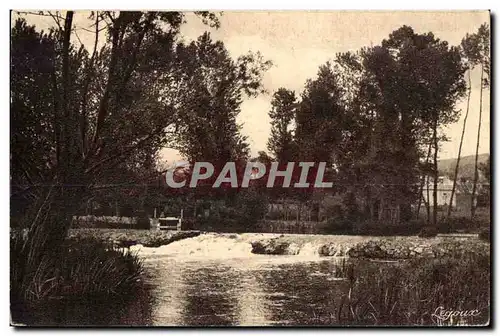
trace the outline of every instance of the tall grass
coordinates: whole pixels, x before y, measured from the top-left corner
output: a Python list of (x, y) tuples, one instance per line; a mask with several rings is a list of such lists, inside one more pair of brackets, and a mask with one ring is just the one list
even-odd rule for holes
[(128, 251), (124, 253), (110, 244), (93, 239), (82, 239), (77, 242), (68, 240), (57, 251), (44, 255), (35, 270), (27, 270), (25, 266), (26, 256), (23, 255), (22, 248), (25, 240), (21, 234), (14, 234), (11, 238), (11, 303), (35, 303), (46, 300), (68, 298), (75, 298), (82, 299), (87, 297), (118, 296), (128, 295), (134, 291), (139, 285), (140, 278), (143, 270), (141, 262), (137, 256)]
[[(402, 264), (388, 265), (373, 264), (363, 267), (362, 272), (350, 271), (349, 284), (345, 294), (340, 300), (336, 309), (336, 316), (331, 316), (335, 324), (356, 325), (483, 325), (489, 322), (490, 292), (490, 263), (489, 256), (480, 256), (471, 254), (460, 258), (432, 259), (420, 259)], [(465, 312), (463, 311), (479, 310), (478, 316), (459, 317), (456, 316), (446, 319), (436, 317), (441, 309)]]

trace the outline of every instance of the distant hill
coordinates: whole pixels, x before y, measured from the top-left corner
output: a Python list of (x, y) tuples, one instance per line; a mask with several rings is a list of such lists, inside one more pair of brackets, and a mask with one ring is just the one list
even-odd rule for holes
[[(468, 156), (461, 157), (459, 167), (459, 178), (463, 177), (469, 180), (473, 179), (474, 175), (475, 155), (470, 155)], [(456, 157), (452, 159), (438, 160), (438, 169), (441, 175), (445, 175), (453, 177), (457, 160)], [(490, 154), (488, 152), (483, 154), (479, 154), (478, 159), (478, 164), (486, 163)]]

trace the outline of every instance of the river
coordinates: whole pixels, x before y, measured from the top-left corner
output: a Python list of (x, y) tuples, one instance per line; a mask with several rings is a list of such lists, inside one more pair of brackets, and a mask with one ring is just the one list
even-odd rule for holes
[(297, 256), (256, 255), (251, 253), (251, 245), (246, 241), (237, 238), (203, 235), (181, 241), (157, 249), (135, 248), (143, 255), (153, 299), (151, 313), (148, 321), (144, 321), (140, 324), (170, 326), (227, 325), (254, 326), (277, 325), (303, 325), (331, 323), (334, 311), (342, 292), (346, 290), (347, 280), (338, 276), (340, 270), (347, 266), (344, 258), (320, 258), (313, 248), (304, 248)]
[[(378, 322), (374, 314), (372, 319), (367, 311), (350, 311), (345, 304), (346, 296), (350, 294), (351, 280), (362, 284), (368, 291), (357, 298), (362, 300), (376, 289), (390, 290), (390, 284), (371, 287), (373, 283), (392, 279), (381, 274), (392, 274), (396, 284), (399, 274), (388, 269), (406, 261), (348, 259), (341, 257), (322, 257), (318, 255), (318, 247), (325, 242), (320, 241), (303, 243), (297, 255), (261, 255), (252, 253), (252, 235), (220, 234), (203, 234), (196, 237), (184, 239), (158, 248), (147, 248), (137, 244), (129, 248), (143, 259), (144, 267), (144, 290), (137, 296), (126, 302), (106, 302), (100, 301), (63, 303), (40, 308), (32, 319), (26, 318), (25, 323), (32, 325), (91, 325), (180, 326), (299, 326), (352, 324), (353, 320), (339, 315), (339, 310), (345, 315), (356, 314), (356, 323), (367, 324)], [(380, 302), (376, 312), (384, 313), (380, 307), (392, 308)], [(398, 307), (404, 309), (410, 305), (400, 301)], [(399, 317), (390, 323), (405, 323)]]

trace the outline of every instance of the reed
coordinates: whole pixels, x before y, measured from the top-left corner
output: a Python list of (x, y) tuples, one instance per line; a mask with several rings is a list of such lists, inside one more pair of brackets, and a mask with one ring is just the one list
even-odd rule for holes
[[(345, 294), (338, 303), (335, 316), (330, 316), (332, 323), (348, 325), (483, 325), (489, 323), (490, 295), (490, 263), (489, 256), (469, 254), (461, 258), (427, 259), (421, 259), (399, 264), (363, 266), (362, 271), (354, 269), (349, 278), (349, 283)], [(450, 310), (460, 312), (476, 310), (480, 312), (476, 316), (441, 318), (437, 316), (441, 310)]]
[(27, 269), (24, 260), (26, 260), (22, 248), (24, 241), (23, 235), (18, 234), (11, 237), (11, 302), (36, 303), (43, 300), (77, 298), (82, 299), (90, 297), (115, 296), (125, 296), (133, 292), (139, 285), (143, 268), (142, 264), (137, 255), (127, 250), (119, 249), (111, 244), (94, 239), (81, 239), (77, 242), (67, 239), (59, 249), (43, 256), (35, 269)]

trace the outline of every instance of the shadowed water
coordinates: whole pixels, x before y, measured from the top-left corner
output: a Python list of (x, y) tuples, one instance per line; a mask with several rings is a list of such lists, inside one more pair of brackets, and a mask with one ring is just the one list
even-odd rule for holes
[(341, 258), (321, 258), (310, 248), (295, 256), (252, 255), (250, 243), (240, 238), (217, 237), (208, 235), (184, 240), (158, 248), (133, 247), (143, 259), (145, 270), (144, 290), (136, 297), (120, 302), (107, 302), (102, 300), (58, 302), (39, 307), (23, 317), (21, 322), (31, 325), (133, 325), (160, 326), (235, 326), (298, 325), (333, 324), (335, 306), (347, 287), (349, 280), (340, 278), (339, 270), (345, 269), (346, 260)]
[(346, 288), (347, 281), (335, 277), (335, 269), (340, 261), (331, 259), (325, 260), (307, 260), (297, 257), (269, 256), (258, 256), (253, 259), (210, 260), (205, 262), (195, 261), (181, 262), (169, 259), (160, 259), (148, 262), (148, 270), (154, 270), (150, 280), (155, 286), (151, 293), (155, 299), (149, 324), (154, 325), (290, 325), (305, 325), (331, 323), (335, 305)]

